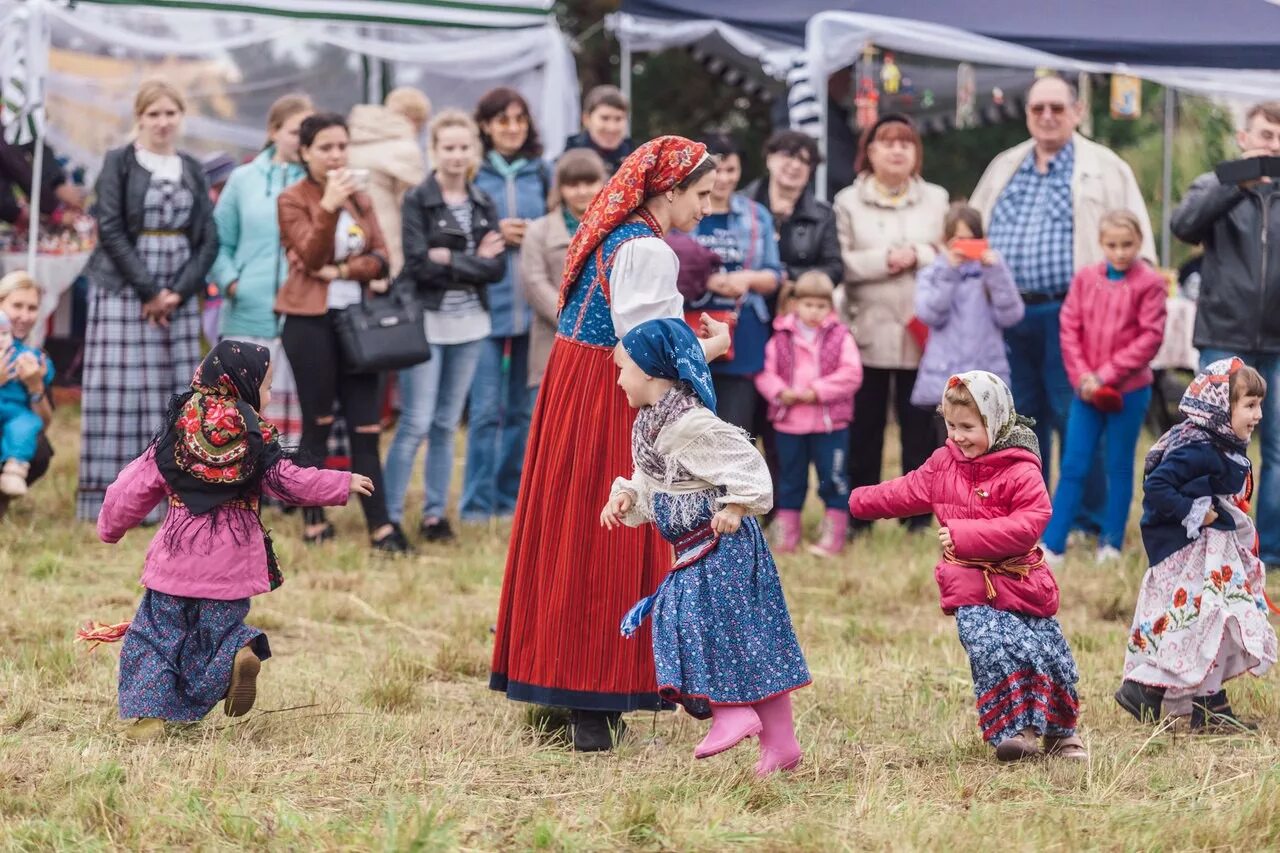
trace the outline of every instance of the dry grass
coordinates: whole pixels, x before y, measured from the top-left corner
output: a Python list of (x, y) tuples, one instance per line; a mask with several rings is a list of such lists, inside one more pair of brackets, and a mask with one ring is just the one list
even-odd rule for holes
[(750, 747), (701, 763), (690, 757), (703, 726), (679, 714), (633, 714), (628, 742), (613, 755), (580, 756), (567, 751), (555, 718), (503, 700), (485, 688), (492, 622), (501, 579), (506, 529), (466, 529), (461, 547), (428, 549), (414, 561), (379, 562), (362, 547), (358, 509), (340, 511), (338, 543), (309, 551), (296, 542), (297, 517), (272, 517), (287, 576), (285, 587), (256, 601), (249, 621), (269, 631), (276, 657), (264, 666), (258, 709), (238, 723), (219, 714), (142, 748), (121, 741), (115, 707), (116, 650), (88, 654), (70, 642), (74, 628), (87, 617), (115, 621), (132, 616), (147, 532), (132, 532), (119, 547), (98, 544), (90, 527), (69, 522), (75, 472), (75, 411), (60, 410), (54, 442), (63, 450), (49, 479), (0, 526), (0, 576), (7, 594), (0, 625), (0, 843), (11, 849), (201, 848), (445, 850), (763, 849), (1274, 849), (1280, 846), (1280, 691), (1273, 680), (1236, 682), (1237, 709), (1267, 722), (1256, 739), (1194, 739), (1135, 726), (1112, 702), (1130, 610), (1144, 565), (1136, 548), (1119, 567), (1099, 568), (1079, 558), (1062, 571), (1063, 623), (1080, 662), (1085, 736), (1093, 757), (1085, 768), (1051, 763), (999, 767), (979, 740), (967, 666), (951, 621), (939, 614), (931, 574), (932, 542), (886, 525), (835, 564), (799, 557), (782, 562), (788, 598), (816, 682), (795, 699), (806, 764), (791, 778), (754, 782)]

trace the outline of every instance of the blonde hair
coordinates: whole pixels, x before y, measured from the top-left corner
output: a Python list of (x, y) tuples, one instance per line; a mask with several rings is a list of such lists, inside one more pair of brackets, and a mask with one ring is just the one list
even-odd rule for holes
[(427, 124), (431, 113), (431, 102), (424, 93), (413, 87), (403, 86), (392, 89), (384, 99), (384, 106), (390, 110), (404, 116), (416, 125), (423, 126)]
[(140, 119), (145, 112), (158, 101), (164, 98), (172, 100), (180, 112), (186, 114), (186, 103), (181, 93), (173, 86), (163, 80), (149, 80), (142, 83), (135, 96), (134, 105), (134, 114), (136, 119)]
[(279, 130), (290, 118), (301, 113), (309, 113), (314, 111), (314, 106), (309, 96), (299, 93), (283, 95), (271, 104), (267, 117), (267, 133), (272, 134)]
[(430, 147), (434, 150), (438, 143), (441, 132), (450, 128), (463, 128), (471, 133), (475, 155), (473, 164), (468, 173), (468, 179), (473, 178), (479, 167), (479, 162), (482, 146), (479, 127), (469, 114), (457, 109), (446, 109), (438, 114), (430, 123), (429, 132)]
[(826, 300), (834, 306), (835, 285), (830, 276), (821, 270), (813, 269), (801, 274), (797, 279), (786, 286), (779, 299), (781, 313), (791, 313), (794, 309), (796, 301), (802, 298), (813, 298)]
[(33, 290), (38, 294), (43, 295), (44, 291), (42, 286), (24, 270), (16, 270), (0, 277), (0, 301), (4, 300), (11, 294), (21, 290)]
[(1129, 210), (1123, 209), (1114, 209), (1104, 213), (1100, 221), (1099, 228), (1100, 234), (1111, 228), (1130, 230), (1140, 242), (1143, 236), (1142, 227), (1137, 216)]
[(939, 408), (950, 406), (966, 408), (970, 409), (981, 414), (980, 410), (967, 385), (961, 381), (949, 381), (944, 391), (942, 402)]

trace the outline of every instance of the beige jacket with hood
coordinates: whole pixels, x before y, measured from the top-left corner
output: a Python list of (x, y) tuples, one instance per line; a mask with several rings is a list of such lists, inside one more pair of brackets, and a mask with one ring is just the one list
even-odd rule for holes
[(384, 233), (390, 261), (390, 274), (393, 278), (403, 266), (401, 224), (401, 206), (406, 192), (423, 181), (427, 173), (424, 154), (414, 126), (406, 117), (380, 105), (356, 105), (352, 110), (348, 121), (350, 136), (349, 167), (368, 169), (370, 173), (369, 195), (372, 201), (377, 219)]

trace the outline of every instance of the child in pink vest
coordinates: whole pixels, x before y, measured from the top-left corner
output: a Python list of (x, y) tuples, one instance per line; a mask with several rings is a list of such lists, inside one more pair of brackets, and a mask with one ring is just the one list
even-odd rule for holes
[(933, 511), (941, 525), (938, 536), (943, 553), (934, 571), (944, 613), (955, 615), (960, 640), (969, 658), (981, 731), (1001, 761), (1014, 761), (1044, 754), (1082, 761), (1088, 756), (1076, 733), (1078, 717), (1077, 672), (1072, 653), (1056, 619), (1060, 591), (1037, 543), (1051, 512), (1036, 435), (1015, 410), (1012, 393), (1001, 379), (987, 371), (971, 371), (949, 378), (940, 408), (950, 437), (919, 469), (889, 482), (852, 491), (849, 511), (858, 519), (910, 517)]
[(780, 532), (775, 550), (783, 554), (796, 550), (801, 537), (801, 512), (808, 490), (810, 465), (817, 469), (820, 495), (827, 510), (819, 542), (809, 550), (819, 556), (837, 555), (843, 550), (848, 519), (846, 507), (849, 492), (846, 451), (855, 393), (862, 383), (862, 368), (856, 341), (833, 309), (834, 284), (825, 273), (814, 269), (801, 275), (789, 291), (788, 310), (773, 323), (774, 334), (766, 346), (764, 370), (755, 377), (756, 388), (769, 405), (769, 418), (777, 432), (778, 467), (777, 524)]
[(222, 699), (228, 716), (241, 716), (253, 706), (261, 661), (271, 656), (265, 633), (245, 624), (251, 597), (275, 589), (282, 581), (271, 543), (259, 519), (259, 501), (264, 494), (301, 507), (343, 505), (351, 493), (370, 495), (373, 484), (367, 477), (342, 471), (297, 467), (283, 453), (275, 428), (258, 414), (268, 403), (272, 373), (268, 348), (224, 339), (201, 362), (188, 392), (173, 397), (163, 430), (143, 454), (128, 465), (107, 490), (97, 524), (101, 540), (114, 544), (165, 500), (169, 509), (147, 552), (142, 579), (145, 592), (133, 621), (115, 626), (89, 625), (78, 637), (94, 643), (124, 639), (120, 657), (119, 704), (121, 717), (136, 720), (124, 733), (132, 740), (150, 740), (163, 734), (165, 721), (192, 722), (200, 720)]

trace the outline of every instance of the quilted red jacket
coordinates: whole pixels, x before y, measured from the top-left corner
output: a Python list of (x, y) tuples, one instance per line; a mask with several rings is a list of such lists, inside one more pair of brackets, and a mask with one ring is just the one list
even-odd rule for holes
[[(1021, 448), (1001, 450), (968, 460), (950, 440), (917, 470), (883, 484), (855, 489), (850, 498), (850, 513), (861, 519), (905, 517), (932, 512), (951, 533), (956, 559), (997, 561), (1034, 553), (1052, 512), (1038, 456)], [(1058, 610), (1059, 590), (1051, 570), (1043, 563), (1023, 578), (988, 573), (997, 596), (988, 600), (983, 571), (942, 559), (934, 569), (943, 611), (950, 616), (960, 606), (979, 605), (1041, 617), (1053, 616)]]

